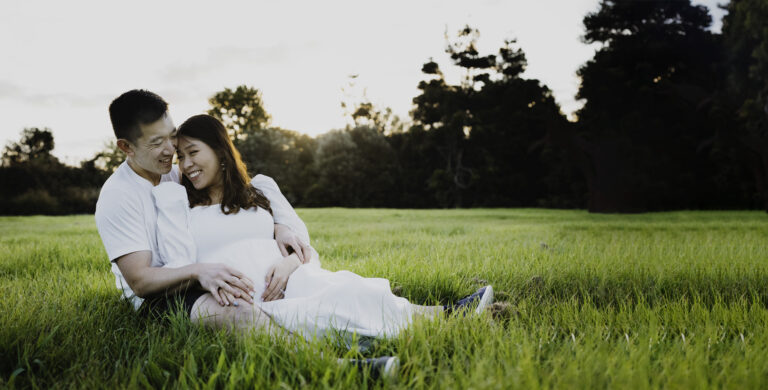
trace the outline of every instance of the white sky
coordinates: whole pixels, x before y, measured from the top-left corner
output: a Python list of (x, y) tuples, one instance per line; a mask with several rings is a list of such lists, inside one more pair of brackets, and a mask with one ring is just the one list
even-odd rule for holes
[[(113, 98), (130, 89), (145, 88), (162, 95), (171, 105), (170, 111), (177, 125), (190, 116), (207, 110), (209, 97), (224, 88), (245, 84), (261, 89), (273, 125), (314, 135), (346, 125), (340, 101), (347, 99), (340, 89), (348, 84), (350, 74), (359, 74), (353, 94), (365, 96), (377, 105), (389, 107), (406, 120), (422, 76), (421, 65), (432, 57), (452, 81), (460, 78), (444, 52), (446, 30), (452, 35), (467, 23), (481, 31), (479, 46), (482, 54), (496, 53), (506, 39), (514, 38), (527, 55), (528, 67), (523, 77), (539, 79), (551, 89), (566, 114), (581, 106), (573, 98), (579, 86), (575, 71), (594, 54), (594, 48), (581, 43), (583, 16), (597, 9), (599, 0), (497, 0), (275, 1), (237, 0), (209, 1), (9, 1), (0, 2), (0, 144), (18, 140), (24, 127), (51, 127), (57, 144), (53, 154), (72, 164), (93, 156), (113, 135), (106, 109)], [(693, 0), (709, 7), (715, 21), (713, 29), (719, 31), (723, 11), (716, 8), (717, 0)]]

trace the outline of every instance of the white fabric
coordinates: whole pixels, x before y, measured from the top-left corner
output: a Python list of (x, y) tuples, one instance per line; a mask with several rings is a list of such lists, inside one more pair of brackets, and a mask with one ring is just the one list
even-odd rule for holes
[[(270, 230), (274, 219), (263, 209), (242, 210), (234, 215), (224, 215), (218, 205), (189, 209), (187, 197), (183, 187), (169, 183), (155, 187), (153, 193), (158, 209), (158, 239), (161, 255), (168, 264), (181, 265), (195, 253), (198, 262), (223, 262), (237, 269), (253, 280), (256, 285), (256, 305), (267, 313), (280, 325), (307, 338), (339, 332), (376, 337), (393, 336), (411, 323), (412, 307), (406, 299), (394, 296), (386, 279), (364, 278), (347, 271), (332, 272), (322, 269), (315, 250), (310, 263), (300, 266), (291, 276), (285, 290), (285, 298), (276, 301), (260, 302), (259, 298), (265, 287), (264, 282), (268, 268), (283, 259)], [(281, 214), (294, 232), (309, 241), (305, 226), (297, 216), (298, 224), (289, 213)], [(276, 184), (269, 178), (268, 183), (279, 193)]]
[[(141, 305), (142, 299), (135, 295), (121, 273), (114, 260), (124, 255), (139, 251), (152, 251), (152, 257), (151, 266), (161, 266), (156, 237), (156, 217), (155, 206), (151, 195), (152, 183), (137, 174), (127, 163), (123, 162), (107, 180), (102, 188), (96, 206), (95, 217), (97, 228), (111, 263), (111, 269), (116, 279), (116, 287), (122, 291), (124, 297), (130, 301), (136, 310)], [(169, 173), (161, 177), (161, 182), (179, 182), (179, 170), (175, 164)]]
[(275, 223), (286, 225), (306, 244), (311, 245), (308, 231), (304, 223), (281, 192), (275, 181), (270, 177), (260, 174), (252, 178), (251, 185), (261, 191), (270, 201), (270, 206), (272, 209)]
[(178, 201), (182, 197), (186, 200), (186, 189), (181, 185), (159, 185), (151, 189), (151, 194), (154, 199), (157, 212), (156, 223), (156, 236), (158, 243), (159, 258), (164, 267), (177, 268), (193, 263), (197, 257), (196, 246), (187, 242), (190, 235), (191, 237), (189, 214), (189, 206), (187, 201)]

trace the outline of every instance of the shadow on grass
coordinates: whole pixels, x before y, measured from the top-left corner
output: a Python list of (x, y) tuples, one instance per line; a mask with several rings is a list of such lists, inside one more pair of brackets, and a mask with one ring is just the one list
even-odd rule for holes
[[(154, 388), (177, 387), (270, 387), (302, 387), (310, 383), (324, 383), (342, 387), (366, 388), (378, 384), (368, 372), (360, 372), (353, 366), (340, 371), (336, 361), (338, 357), (364, 357), (359, 348), (350, 349), (338, 340), (306, 342), (301, 339), (270, 335), (259, 330), (241, 335), (222, 330), (213, 330), (191, 322), (183, 312), (175, 312), (160, 319), (138, 315), (128, 303), (116, 294), (88, 294), (65, 305), (51, 302), (38, 319), (25, 319), (23, 324), (0, 331), (0, 387), (47, 388), (64, 386), (85, 387), (141, 387)], [(368, 345), (367, 357), (379, 353), (379, 349), (388, 347), (375, 342)]]

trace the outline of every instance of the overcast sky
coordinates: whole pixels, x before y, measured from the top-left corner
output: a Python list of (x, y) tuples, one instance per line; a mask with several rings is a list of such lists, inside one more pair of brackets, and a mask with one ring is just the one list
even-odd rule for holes
[[(480, 30), (479, 48), (483, 54), (495, 53), (505, 40), (515, 38), (529, 60), (525, 78), (537, 78), (552, 90), (564, 113), (569, 114), (580, 106), (573, 98), (578, 88), (577, 68), (593, 56), (595, 48), (581, 43), (583, 15), (596, 10), (599, 0), (489, 0), (461, 1), (445, 0), (327, 1), (103, 1), (5, 1), (0, 4), (0, 142), (17, 141), (24, 127), (51, 127), (56, 141), (55, 155), (72, 164), (94, 155), (113, 136), (106, 108), (114, 97), (129, 89), (144, 88), (162, 95), (171, 105), (170, 112), (177, 126), (187, 117), (206, 111), (209, 97), (224, 88), (245, 84), (260, 89), (273, 125), (314, 135), (346, 125), (340, 101), (360, 98), (363, 93), (375, 104), (389, 107), (406, 119), (421, 79), (421, 65), (433, 57), (450, 80), (458, 81), (459, 73), (451, 68), (445, 51), (445, 31), (453, 34), (467, 23)], [(693, 3), (708, 5), (715, 21), (713, 29), (719, 31), (723, 11), (716, 8), (717, 0), (697, 0)], [(342, 91), (354, 73), (360, 76), (346, 97)]]

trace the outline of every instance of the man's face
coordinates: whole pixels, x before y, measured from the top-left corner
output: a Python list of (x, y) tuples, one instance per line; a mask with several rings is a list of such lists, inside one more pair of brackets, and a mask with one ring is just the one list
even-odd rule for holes
[(130, 156), (134, 165), (144, 172), (138, 172), (140, 175), (149, 174), (149, 176), (162, 175), (170, 172), (176, 145), (176, 128), (167, 112), (158, 120), (152, 123), (140, 126), (142, 134), (134, 143), (131, 143), (132, 154)]

